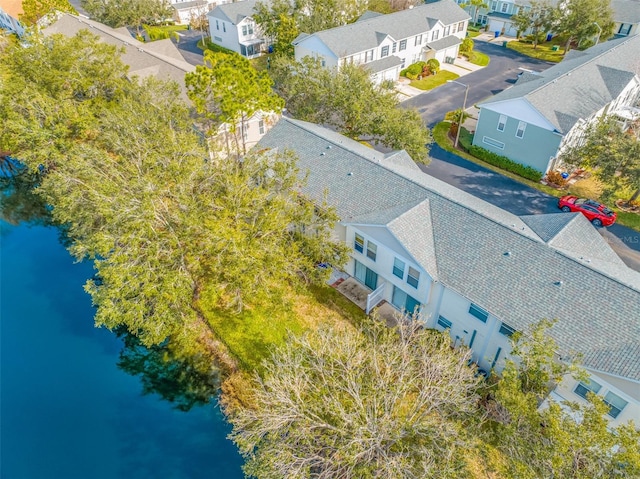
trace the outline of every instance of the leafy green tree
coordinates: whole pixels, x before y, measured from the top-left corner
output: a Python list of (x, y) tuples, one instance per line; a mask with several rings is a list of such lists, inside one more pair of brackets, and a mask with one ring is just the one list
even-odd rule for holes
[(194, 104), (197, 111), (209, 121), (208, 134), (216, 137), (224, 124), (232, 134), (234, 143), (227, 153), (247, 154), (245, 137), (243, 132), (249, 119), (259, 111), (280, 113), (285, 102), (272, 90), (273, 83), (266, 72), (258, 72), (247, 59), (239, 55), (208, 51), (204, 54), (204, 65), (197, 66), (195, 71), (186, 75), (187, 94)]
[(640, 194), (640, 142), (638, 138), (640, 131), (640, 121), (630, 125), (627, 130), (623, 130), (618, 121), (612, 117), (603, 117), (600, 121), (594, 122), (587, 127), (583, 141), (569, 148), (561, 154), (562, 161), (570, 165), (592, 169), (605, 186), (604, 192), (605, 198), (613, 198), (617, 191), (633, 191), (630, 201), (636, 200)]
[(460, 53), (465, 54), (470, 54), (472, 51), (474, 47), (474, 43), (473, 39), (469, 38), (465, 38), (462, 42), (459, 49)]
[(596, 36), (603, 40), (607, 39), (613, 31), (614, 24), (613, 17), (613, 12), (609, 1), (593, 0), (563, 0), (558, 5), (558, 18), (554, 26), (554, 31), (566, 38), (564, 54), (571, 48), (571, 43), (575, 41), (579, 44)]
[(22, 5), (23, 13), (19, 15), (19, 20), (24, 24), (28, 26), (34, 25), (42, 18), (56, 11), (69, 13), (77, 15), (77, 11), (73, 7), (68, 0), (23, 0)]
[(548, 0), (532, 1), (529, 10), (521, 7), (518, 13), (512, 16), (512, 20), (516, 26), (519, 32), (526, 32), (530, 30), (533, 37), (533, 48), (536, 49), (541, 35), (551, 30), (557, 21), (559, 12)]
[(507, 460), (504, 475), (508, 477), (529, 479), (559, 477), (570, 479), (590, 479), (620, 477), (636, 477), (640, 472), (640, 433), (632, 423), (612, 428), (606, 418), (608, 408), (601, 398), (591, 395), (588, 404), (566, 402), (561, 405), (549, 397), (543, 407), (538, 407), (553, 387), (567, 375), (585, 376), (573, 363), (565, 364), (559, 361), (557, 355), (557, 346), (547, 333), (553, 322), (541, 321), (524, 335), (514, 335), (512, 355), (517, 360), (508, 360), (494, 392), (497, 407), (492, 408), (494, 424), (491, 429), (494, 442)]
[(465, 451), (472, 446), (467, 433), (476, 418), (478, 380), (468, 365), (469, 351), (465, 349), (452, 350), (448, 337), (438, 332), (422, 329), (418, 322), (405, 319), (394, 329), (372, 319), (364, 323), (362, 329), (325, 329), (299, 337), (293, 337), (266, 362), (264, 378), (255, 378), (248, 393), (252, 400), (249, 407), (234, 411), (230, 419), (234, 427), (231, 437), (247, 460), (245, 473), (258, 478), (391, 478), (470, 477), (464, 462)]
[(489, 5), (483, 0), (467, 0), (466, 2), (460, 5), (463, 8), (472, 8), (472, 20), (473, 24), (477, 24), (477, 17), (480, 9), (485, 8), (489, 8)]
[(428, 151), (427, 146), (431, 141), (430, 133), (415, 110), (399, 108), (396, 92), (385, 84), (375, 86), (370, 79), (370, 72), (363, 67), (349, 64), (345, 65), (338, 71), (323, 68), (318, 60), (307, 57), (301, 63), (280, 57), (272, 62), (271, 72), (278, 92), (285, 100), (288, 111), (296, 117), (306, 121), (329, 125), (345, 135), (359, 141), (379, 143), (394, 149), (405, 149), (416, 162), (428, 162)]
[(142, 36), (142, 30), (143, 24), (157, 24), (172, 16), (172, 11), (171, 6), (168, 0), (81, 0), (81, 5), (85, 9), (92, 19), (100, 22), (115, 28), (126, 26), (136, 27), (138, 36)]
[(274, 53), (293, 57), (294, 53), (293, 40), (298, 36), (300, 32), (296, 18), (294, 14), (294, 6), (287, 0), (276, 0), (268, 3), (258, 2), (254, 8), (256, 12), (253, 17), (256, 22), (264, 33), (270, 40), (273, 46)]

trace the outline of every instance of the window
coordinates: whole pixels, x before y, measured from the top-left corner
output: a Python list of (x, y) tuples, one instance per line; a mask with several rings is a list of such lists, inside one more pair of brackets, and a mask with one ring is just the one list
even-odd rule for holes
[(625, 36), (629, 35), (630, 32), (632, 27), (632, 24), (626, 24), (622, 23), (620, 26), (618, 33), (620, 35), (625, 35)]
[(415, 37), (415, 41), (414, 46), (418, 46), (421, 45), (422, 41), (422, 35), (419, 35)]
[(509, 326), (504, 323), (502, 323), (500, 329), (499, 328), (499, 333), (504, 335), (508, 337), (511, 337), (515, 332), (515, 330)]
[(367, 254), (366, 252), (367, 257), (374, 261), (376, 260), (377, 250), (377, 245), (371, 242), (372, 241), (367, 241)]
[(247, 25), (243, 25), (242, 28), (242, 33), (245, 37), (248, 33)]
[(446, 26), (448, 27), (445, 27), (443, 36), (447, 37), (450, 33), (450, 26)]
[(396, 257), (394, 260), (393, 270), (393, 274), (402, 280), (404, 277), (405, 263)]
[(222, 22), (223, 32), (226, 32), (226, 23), (224, 22)]
[(401, 51), (406, 50), (407, 44), (407, 40), (401, 40), (399, 44), (399, 51)]
[(604, 397), (604, 401), (610, 408), (608, 413), (612, 418), (616, 418), (628, 403), (628, 402), (615, 394), (609, 391)]
[(516, 133), (516, 137), (519, 138), (523, 138), (527, 124), (526, 122), (520, 121), (519, 122), (518, 127)]
[(364, 238), (358, 234), (355, 235), (354, 245), (354, 249), (359, 252), (362, 253), (364, 252)]
[(464, 28), (465, 22), (459, 22), (458, 25), (458, 30), (459, 32), (463, 30)]
[(445, 329), (451, 329), (452, 325), (452, 323), (448, 320), (442, 316), (439, 316), (437, 322), (437, 324)]
[(383, 58), (389, 55), (389, 46), (383, 46), (381, 50), (381, 58)]
[(214, 40), (220, 42), (222, 42), (222, 38), (220, 37), (214, 36)]
[(248, 32), (249, 34), (253, 34), (254, 32), (253, 28), (253, 24), (248, 24)]
[(259, 132), (262, 136), (265, 132), (264, 123), (264, 120), (259, 120)]
[(457, 29), (457, 25), (455, 24), (452, 25), (451, 33), (454, 34), (456, 33)]
[(500, 115), (497, 127), (497, 130), (503, 132), (505, 128), (507, 119), (506, 115)]
[(502, 13), (506, 13), (508, 9), (508, 4), (506, 3), (502, 3), (501, 7), (501, 11)]
[(488, 316), (488, 312), (479, 307), (474, 304), (471, 304), (469, 309), (469, 313), (473, 316), (482, 321), (486, 323)]
[(482, 142), (488, 145), (498, 149), (504, 149), (505, 145), (503, 142), (500, 142), (496, 140), (486, 136), (483, 136), (483, 138)]
[(417, 289), (418, 287), (420, 274), (418, 271), (411, 267), (410, 266), (408, 270), (407, 283)]
[(491, 9), (492, 11), (496, 11), (497, 9), (497, 1), (492, 1), (491, 4)]
[(434, 30), (432, 33), (432, 41), (434, 41), (438, 39), (439, 37), (439, 30)]
[(393, 43), (392, 46), (392, 53), (395, 53), (397, 49), (397, 43)]
[(371, 50), (365, 53), (365, 62), (369, 62), (373, 60), (374, 51), (372, 50)]
[(219, 22), (220, 21), (216, 20), (216, 29), (219, 30)]
[(574, 390), (574, 393), (586, 399), (589, 392), (596, 394), (599, 392), (602, 386), (598, 383), (589, 379), (584, 380), (586, 381), (580, 381)]

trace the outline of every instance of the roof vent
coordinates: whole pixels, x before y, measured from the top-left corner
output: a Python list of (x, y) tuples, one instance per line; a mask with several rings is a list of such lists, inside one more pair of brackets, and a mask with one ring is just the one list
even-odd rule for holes
[(554, 285), (558, 286), (562, 286), (563, 285), (563, 281), (561, 280), (557, 281), (556, 282), (555, 280)]
[(327, 149), (331, 149), (332, 147), (332, 145), (328, 145), (327, 148)]
[(139, 47), (138, 50), (138, 51), (143, 52), (145, 51), (143, 49)]
[(507, 256), (507, 257), (511, 256), (511, 252), (509, 251), (505, 251), (507, 252), (503, 253), (503, 256)]
[(353, 176), (353, 172), (350, 172), (346, 175), (350, 176)]
[(323, 152), (319, 155), (324, 156), (327, 154), (324, 152)]

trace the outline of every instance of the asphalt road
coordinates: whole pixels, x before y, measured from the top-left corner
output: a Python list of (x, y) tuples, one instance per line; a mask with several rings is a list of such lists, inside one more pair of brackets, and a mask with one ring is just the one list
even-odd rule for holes
[[(466, 105), (468, 107), (502, 91), (514, 84), (521, 67), (536, 71), (542, 71), (554, 64), (523, 56), (512, 50), (486, 42), (477, 41), (474, 49), (490, 56), (490, 64), (484, 68), (460, 77), (458, 81), (469, 86), (469, 92)], [(415, 107), (429, 127), (441, 121), (447, 112), (461, 107), (464, 99), (465, 88), (457, 84), (449, 83), (402, 102), (401, 106)]]
[[(433, 144), (430, 151), (431, 163), (427, 166), (419, 165), (423, 171), (447, 183), (457, 187), (477, 197), (517, 215), (558, 213), (557, 198), (549, 195), (468, 161)], [(640, 233), (624, 226), (617, 224), (607, 228), (599, 228), (599, 232), (624, 262), (631, 268), (640, 272)]]
[(198, 30), (185, 30), (178, 32), (179, 38), (178, 42), (172, 38), (173, 43), (177, 46), (181, 54), (187, 62), (193, 65), (203, 65), (203, 51), (196, 45), (203, 37), (203, 33)]

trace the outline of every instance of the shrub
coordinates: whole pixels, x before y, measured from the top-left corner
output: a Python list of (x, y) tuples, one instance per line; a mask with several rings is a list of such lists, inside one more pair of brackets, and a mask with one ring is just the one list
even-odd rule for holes
[(459, 49), (460, 53), (464, 54), (468, 54), (469, 53), (473, 50), (474, 46), (474, 41), (470, 38), (465, 38), (462, 42), (462, 43)]
[(489, 151), (483, 148), (473, 145), (468, 148), (468, 152), (474, 156), (490, 164), (516, 174), (530, 180), (538, 182), (542, 179), (542, 173), (534, 168), (517, 163), (508, 158)]
[(459, 141), (459, 146), (463, 148), (464, 150), (469, 151), (470, 147), (472, 146), (473, 138), (473, 134), (463, 127), (460, 132)]
[(411, 65), (405, 69), (401, 71), (400, 75), (408, 78), (412, 80), (416, 80), (418, 76), (422, 74), (423, 68), (428, 64), (422, 61), (420, 61)]
[(430, 59), (426, 62), (426, 66), (428, 70), (431, 74), (436, 74), (439, 72), (440, 68), (440, 64), (438, 60), (434, 58), (431, 59)]
[(561, 173), (557, 171), (553, 170), (547, 173), (546, 178), (546, 182), (553, 185), (560, 187), (566, 185), (567, 181), (565, 178), (563, 178)]

